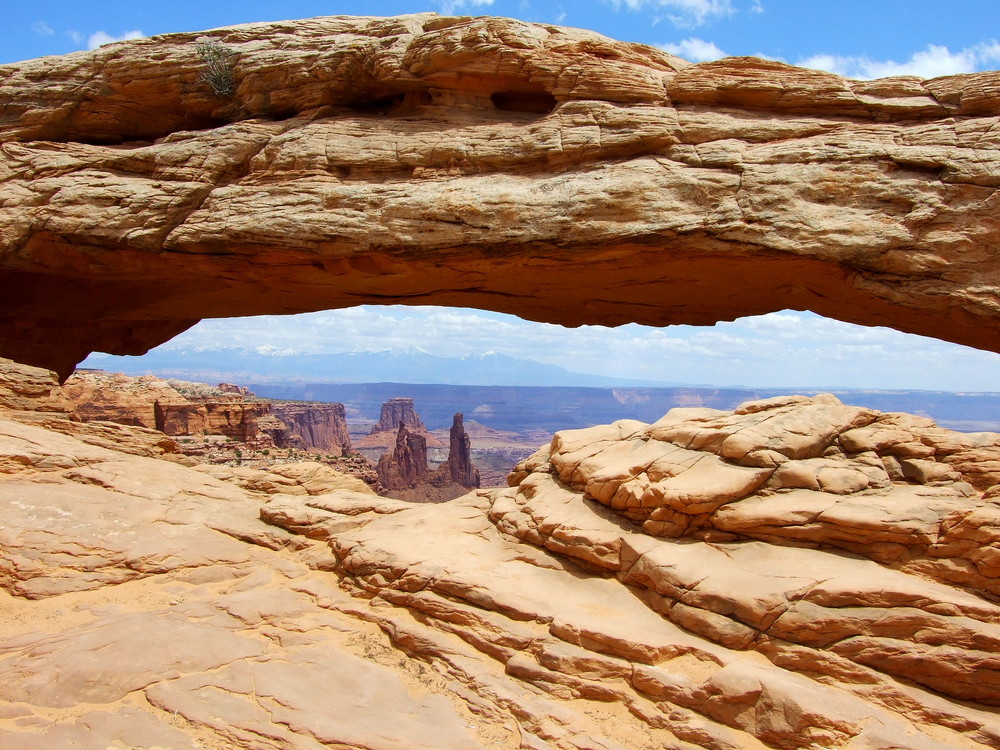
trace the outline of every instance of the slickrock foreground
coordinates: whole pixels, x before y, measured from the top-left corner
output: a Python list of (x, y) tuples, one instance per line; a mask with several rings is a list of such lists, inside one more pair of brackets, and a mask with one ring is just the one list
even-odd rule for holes
[(0, 379), (0, 506), (0, 746), (8, 750), (47, 748), (169, 747), (173, 750), (491, 748), (554, 750), (813, 748), (1000, 748), (1000, 434), (955, 434), (916, 417), (845, 406), (829, 395), (746, 403), (735, 412), (678, 408), (653, 425), (633, 421), (562, 433), (513, 472), (509, 489), (479, 490), (447, 504), (420, 505), (378, 497), (362, 483), (317, 464), (290, 464), (269, 470), (178, 465), (155, 431), (107, 423), (74, 423), (58, 417), (58, 395), (25, 367), (20, 387)]
[[(590, 32), (495, 18), (448, 18), (422, 14), (387, 19), (332, 17), (155, 37), (0, 68), (0, 355), (69, 373), (91, 350), (138, 354), (207, 317), (312, 311), (368, 303), (471, 305), (562, 324), (706, 323), (785, 308), (808, 309), (850, 322), (893, 327), (1000, 352), (997, 206), (1000, 73), (859, 82), (761, 59), (735, 58), (694, 65), (652, 48), (614, 41)], [(204, 79), (211, 50), (228, 62), (231, 82)]]

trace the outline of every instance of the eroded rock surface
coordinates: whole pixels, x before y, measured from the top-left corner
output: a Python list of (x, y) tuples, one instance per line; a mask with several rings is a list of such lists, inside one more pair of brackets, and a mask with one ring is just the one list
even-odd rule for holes
[[(428, 463), (428, 434), (413, 411), (412, 418), (417, 424), (411, 433), (404, 421), (400, 421), (394, 445), (391, 450), (380, 457), (377, 466), (379, 481), (386, 494), (392, 497), (414, 502), (441, 502), (451, 500), (481, 486), (480, 473), (471, 460), (471, 440), (464, 430), (462, 413), (455, 413), (449, 433), (449, 451), (446, 459), (431, 472)], [(394, 399), (383, 406), (383, 420), (386, 415), (386, 407), (394, 401), (407, 401), (412, 413), (412, 401), (408, 399)], [(377, 425), (368, 440), (384, 434)], [(423, 427), (424, 433), (416, 432)]]
[(377, 470), (380, 482), (386, 489), (393, 490), (412, 489), (428, 475), (427, 450), (427, 441), (424, 435), (408, 430), (404, 423), (399, 422), (394, 444), (389, 452), (382, 455), (377, 463)]
[(823, 395), (750, 402), (734, 412), (679, 408), (652, 425), (632, 421), (557, 434), (552, 443), (518, 466), (507, 489), (477, 491), (446, 504), (416, 504), (375, 496), (363, 483), (318, 464), (287, 464), (268, 472), (237, 467), (181, 466), (150, 455), (126, 454), (82, 437), (100, 425), (73, 423), (76, 434), (53, 432), (49, 422), (0, 419), (0, 745), (4, 748), (146, 746), (204, 750), (367, 748), (504, 748), (616, 750), (623, 748), (906, 748), (1000, 748), (1000, 489), (990, 467), (1000, 454), (1000, 435), (949, 433), (923, 419), (851, 407)]
[(347, 456), (351, 450), (351, 442), (347, 424), (344, 405), (340, 403), (313, 403), (307, 404), (291, 402), (287, 403), (272, 403), (271, 410), (274, 416), (289, 429), (289, 445), (293, 442), (307, 450), (334, 451)]
[[(856, 323), (891, 327), (1000, 351), (996, 205), (1000, 73), (856, 82), (759, 58), (734, 58), (694, 65), (650, 47), (613, 41), (591, 32), (494, 18), (449, 18), (420, 14), (387, 19), (332, 17), (155, 37), (0, 67), (0, 284), (0, 354), (68, 373), (90, 350), (139, 354), (205, 317), (300, 312), (369, 302), (477, 306), (561, 324), (706, 323), (785, 308), (806, 309)], [(206, 40), (228, 52), (234, 86), (220, 94), (204, 78)]]
[[(352, 450), (343, 403), (276, 402), (257, 397), (246, 388), (230, 384), (213, 387), (203, 383), (161, 379), (152, 375), (137, 377), (97, 370), (78, 370), (64, 383), (60, 392), (56, 379), (36, 374), (45, 372), (36, 368), (20, 367), (8, 360), (0, 360), (0, 379), (18, 377), (30, 371), (55, 394), (69, 403), (67, 409), (83, 421), (106, 421), (158, 430), (170, 436), (222, 435), (236, 441), (269, 443), (275, 447), (335, 452), (346, 456)], [(10, 398), (4, 398), (13, 407), (18, 404)]]
[(481, 483), (480, 473), (473, 463), (471, 456), (471, 439), (465, 430), (463, 414), (457, 412), (453, 418), (453, 422), (449, 432), (449, 451), (447, 459), (438, 468), (432, 481), (437, 481), (441, 483), (453, 483), (469, 489), (479, 488)]

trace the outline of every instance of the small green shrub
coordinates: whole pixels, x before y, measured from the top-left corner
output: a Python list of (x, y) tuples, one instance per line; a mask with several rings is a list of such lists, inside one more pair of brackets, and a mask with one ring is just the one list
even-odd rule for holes
[(213, 40), (196, 43), (195, 48), (206, 68), (200, 79), (209, 84), (216, 95), (226, 98), (232, 97), (235, 92), (234, 72), (232, 63), (233, 51)]

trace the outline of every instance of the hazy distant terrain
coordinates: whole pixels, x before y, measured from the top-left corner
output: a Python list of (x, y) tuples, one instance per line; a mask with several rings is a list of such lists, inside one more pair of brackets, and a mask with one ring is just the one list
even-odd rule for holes
[(222, 349), (176, 349), (154, 350), (140, 357), (94, 355), (81, 365), (133, 375), (154, 374), (159, 377), (210, 382), (307, 383), (363, 383), (384, 381), (387, 377), (401, 382), (436, 384), (567, 386), (661, 386), (675, 384), (643, 380), (626, 380), (570, 371), (561, 367), (495, 353), (461, 357), (439, 357), (417, 349), (327, 354), (291, 354), (262, 347), (258, 350), (242, 348)]
[(743, 401), (791, 393), (834, 392), (843, 402), (888, 411), (902, 411), (931, 417), (944, 427), (966, 431), (1000, 431), (1000, 392), (959, 392), (907, 390), (723, 387), (683, 383), (681, 374), (665, 369), (665, 382), (629, 381), (570, 371), (561, 367), (494, 353), (464, 357), (441, 357), (416, 349), (312, 355), (293, 354), (261, 346), (258, 350), (236, 347), (228, 349), (174, 349), (151, 352), (141, 357), (93, 355), (85, 365), (135, 375), (147, 374), (209, 383), (230, 382), (248, 386), (263, 397), (345, 403), (351, 422), (377, 421), (381, 403), (393, 397), (411, 397), (430, 429), (447, 429), (456, 410), (491, 429), (515, 432), (534, 443), (542, 435), (562, 429), (583, 428), (627, 417), (651, 423), (675, 406), (703, 406), (730, 410)]
[[(347, 384), (316, 383), (308, 384), (247, 383), (256, 394), (270, 398), (344, 402), (349, 421), (377, 420), (381, 403), (393, 397), (410, 397), (429, 430), (449, 426), (454, 412), (463, 412), (466, 417), (493, 429), (526, 434), (586, 427), (628, 418), (652, 423), (672, 408), (680, 406), (702, 406), (728, 410), (745, 401), (795, 392), (810, 395), (823, 391), (812, 389), (748, 389), (697, 387), (628, 387), (606, 388), (580, 387), (492, 386), (386, 383)], [(844, 403), (889, 411), (903, 411), (932, 418), (941, 426), (967, 431), (1000, 431), (1000, 393), (957, 393), (929, 391), (832, 390)]]

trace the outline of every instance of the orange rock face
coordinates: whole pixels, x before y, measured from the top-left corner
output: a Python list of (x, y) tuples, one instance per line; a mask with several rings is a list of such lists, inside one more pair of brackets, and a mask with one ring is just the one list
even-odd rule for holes
[(400, 422), (394, 445), (391, 450), (380, 457), (377, 467), (380, 482), (388, 491), (412, 488), (428, 474), (426, 437), (418, 433), (412, 433)]
[(231, 750), (344, 747), (593, 750), (625, 748), (864, 748), (880, 750), (1000, 747), (1000, 488), (992, 469), (1000, 458), (1000, 435), (950, 433), (925, 419), (846, 406), (831, 396), (794, 396), (747, 403), (733, 412), (677, 408), (652, 425), (631, 421), (560, 433), (510, 475), (510, 487), (475, 491), (446, 503), (416, 503), (379, 497), (359, 480), (312, 461), (260, 469), (175, 462), (167, 437), (148, 428), (71, 420), (53, 411), (54, 374), (5, 366), (0, 447), (0, 748), (18, 750), (70, 746), (93, 750), (117, 746)]
[[(248, 389), (228, 384), (215, 388), (203, 384), (172, 380), (168, 381), (149, 375), (136, 378), (122, 374), (91, 370), (74, 372), (59, 391), (54, 379), (47, 386), (63, 398), (74, 415), (85, 421), (102, 420), (154, 429), (173, 436), (223, 435), (242, 442), (254, 440), (267, 433), (277, 447), (291, 447), (349, 454), (351, 446), (343, 404), (286, 402), (276, 403), (256, 397)], [(20, 376), (33, 370), (8, 363), (8, 372), (0, 368), (0, 378)], [(0, 390), (0, 406), (4, 406), (3, 394)]]
[(103, 420), (155, 429), (168, 435), (181, 436), (214, 434), (227, 436), (240, 441), (252, 440), (258, 436), (258, 420), (271, 412), (271, 404), (263, 400), (245, 400), (243, 394), (222, 392), (200, 384), (189, 383), (185, 385), (200, 388), (199, 392), (185, 395), (169, 382), (149, 375), (136, 378), (118, 373), (112, 374), (99, 371), (82, 371), (75, 374), (63, 385), (63, 393), (73, 403), (76, 414), (83, 420)]
[[(0, 354), (67, 373), (91, 350), (138, 354), (205, 317), (300, 312), (370, 302), (478, 306), (563, 324), (704, 323), (791, 307), (1000, 351), (996, 209), (999, 73), (859, 82), (759, 59), (735, 58), (695, 66), (650, 47), (616, 42), (589, 32), (494, 18), (446, 18), (423, 14), (388, 19), (335, 17), (163, 36), (0, 69), (0, 284)], [(233, 89), (217, 92), (204, 79), (206, 38), (228, 53)]]

